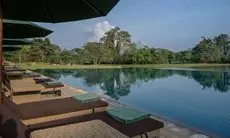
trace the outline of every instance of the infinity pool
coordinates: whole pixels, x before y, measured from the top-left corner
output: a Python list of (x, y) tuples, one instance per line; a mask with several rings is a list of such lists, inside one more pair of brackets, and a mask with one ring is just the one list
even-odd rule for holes
[(164, 69), (136, 68), (130, 68), (128, 69), (99, 69), (77, 70), (36, 70), (39, 72), (47, 76), (49, 76), (68, 84), (88, 91), (102, 94), (107, 96), (122, 103), (153, 114), (197, 130), (210, 135), (214, 137), (229, 138), (230, 136), (230, 74), (227, 69), (223, 70), (219, 70), (211, 69), (207, 71), (196, 69), (182, 70), (184, 69)]

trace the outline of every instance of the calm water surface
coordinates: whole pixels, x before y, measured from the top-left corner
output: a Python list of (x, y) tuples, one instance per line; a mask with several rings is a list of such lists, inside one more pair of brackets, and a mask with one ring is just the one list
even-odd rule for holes
[(153, 114), (187, 126), (216, 137), (230, 138), (230, 73), (227, 69), (215, 71), (199, 71), (199, 69), (192, 70), (170, 69), (150, 69), (138, 68), (140, 69), (131, 68), (129, 69), (101, 69), (79, 70), (36, 70), (39, 72), (47, 76), (52, 77), (65, 83), (92, 92), (103, 94), (122, 103)]

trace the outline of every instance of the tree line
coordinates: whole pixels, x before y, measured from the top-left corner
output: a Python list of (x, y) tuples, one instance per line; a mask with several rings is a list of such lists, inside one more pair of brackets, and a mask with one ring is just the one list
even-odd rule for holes
[(31, 40), (32, 44), (28, 46), (24, 46), (20, 51), (12, 53), (3, 53), (6, 60), (14, 62), (44, 62), (52, 64), (173, 64), (196, 63), (230, 63), (230, 36), (227, 34), (221, 34), (212, 38), (202, 37), (201, 41), (196, 45), (193, 48), (176, 52), (167, 49), (161, 48), (155, 48), (140, 44), (132, 41), (130, 33), (121, 29), (117, 27), (110, 30), (101, 38), (99, 42), (88, 42), (84, 44), (81, 48), (65, 49), (61, 49), (59, 45), (52, 44), (48, 38), (42, 39), (35, 39)]

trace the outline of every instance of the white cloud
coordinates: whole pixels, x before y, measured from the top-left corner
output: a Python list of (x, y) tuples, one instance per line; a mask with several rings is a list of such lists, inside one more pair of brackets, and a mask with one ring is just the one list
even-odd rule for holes
[(96, 41), (98, 42), (103, 35), (108, 31), (113, 28), (114, 28), (116, 27), (112, 25), (107, 21), (102, 21), (104, 22), (97, 23), (94, 27), (90, 29), (89, 34), (90, 32), (90, 37), (89, 41)]

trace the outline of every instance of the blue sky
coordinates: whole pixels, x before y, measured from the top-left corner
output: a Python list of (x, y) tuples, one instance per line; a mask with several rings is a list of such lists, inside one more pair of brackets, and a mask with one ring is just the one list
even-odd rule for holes
[(104, 32), (113, 27), (116, 26), (131, 33), (133, 41), (137, 42), (140, 41), (144, 44), (146, 44), (150, 47), (156, 47), (167, 48), (171, 50), (182, 50), (193, 47), (198, 42), (202, 36), (208, 37), (212, 37), (221, 33), (226, 33), (230, 35), (230, 0), (120, 0), (117, 6), (105, 17), (74, 22), (54, 24), (39, 24), (54, 31), (49, 37), (53, 43), (60, 45), (63, 48), (72, 49), (70, 48), (80, 47), (87, 41), (97, 40)]

